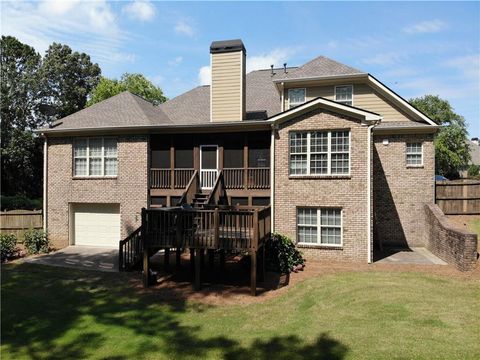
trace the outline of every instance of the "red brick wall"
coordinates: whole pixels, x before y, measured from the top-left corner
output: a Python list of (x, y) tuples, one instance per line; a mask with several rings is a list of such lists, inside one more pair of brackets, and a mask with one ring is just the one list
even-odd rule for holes
[(119, 203), (121, 216), (121, 237), (124, 238), (141, 224), (141, 208), (147, 206), (147, 196), (148, 192), (147, 181), (147, 151), (148, 147), (147, 136), (119, 136), (117, 148), (118, 154), (118, 176), (113, 179), (72, 179), (72, 146), (73, 138), (48, 138), (48, 180), (47, 223), (48, 233), (54, 247), (59, 248), (69, 246), (69, 203)]
[[(343, 209), (343, 248), (333, 248), (318, 246), (301, 247), (301, 250), (307, 258), (323, 259), (367, 261), (368, 256), (367, 249), (368, 234), (367, 229), (367, 137), (368, 131), (367, 126), (362, 126), (359, 121), (325, 111), (316, 110), (280, 126), (275, 141), (275, 231), (286, 235), (296, 240), (297, 233), (296, 222), (296, 211), (297, 207), (313, 206), (318, 207), (337, 207)], [(297, 130), (333, 130), (335, 129), (350, 129), (351, 143), (351, 153), (350, 176), (346, 177), (306, 178), (294, 178), (289, 176), (289, 132)]]
[[(374, 139), (375, 146), (373, 157), (374, 165), (373, 169), (374, 211), (375, 220), (374, 225), (374, 237), (376, 245), (380, 242), (386, 246), (426, 246), (426, 224), (424, 208), (425, 204), (434, 202), (434, 183), (435, 153), (433, 143), (433, 134), (417, 135), (412, 134), (396, 135), (381, 135), (375, 134)], [(407, 167), (406, 162), (406, 141), (423, 142), (423, 167)], [(383, 144), (384, 139), (388, 139), (388, 145)]]
[(473, 270), (477, 264), (477, 244), (478, 240), (477, 235), (462, 229), (457, 229), (450, 223), (441, 210), (436, 204), (428, 204), (424, 206), (427, 223), (427, 248), (434, 254), (455, 267), (461, 271), (466, 271)]

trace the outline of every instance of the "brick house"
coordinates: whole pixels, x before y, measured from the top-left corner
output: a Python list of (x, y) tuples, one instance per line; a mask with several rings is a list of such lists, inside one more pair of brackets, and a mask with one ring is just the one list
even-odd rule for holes
[(370, 74), (321, 56), (299, 67), (272, 68), (245, 73), (246, 49), (240, 40), (212, 42), (211, 50), (212, 85), (195, 88), (160, 105), (154, 105), (130, 93), (125, 92), (66, 117), (41, 132), (45, 139), (45, 227), (56, 248), (72, 245), (94, 245), (115, 246), (140, 226), (142, 219), (141, 209), (169, 207), (184, 202), (194, 176), (199, 177), (198, 193), (187, 202), (198, 206), (215, 188), (221, 173), (224, 203), (230, 205), (271, 207), (271, 230), (289, 235), (309, 258), (364, 261), (370, 263), (374, 246), (414, 246), (427, 244), (424, 205), (434, 202), (434, 156), (433, 139), (438, 125)]

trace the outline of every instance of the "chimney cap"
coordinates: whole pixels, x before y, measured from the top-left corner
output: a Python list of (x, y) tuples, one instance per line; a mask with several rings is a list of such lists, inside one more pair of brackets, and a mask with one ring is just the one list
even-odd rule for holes
[(246, 52), (245, 46), (244, 45), (241, 39), (232, 39), (234, 40), (229, 40), (215, 41), (211, 43), (210, 49), (210, 53), (224, 53), (240, 51)]

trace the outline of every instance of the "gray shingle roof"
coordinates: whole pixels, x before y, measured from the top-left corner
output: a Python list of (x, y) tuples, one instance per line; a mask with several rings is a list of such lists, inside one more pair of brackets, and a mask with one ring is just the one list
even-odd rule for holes
[(338, 62), (324, 56), (320, 56), (308, 62), (301, 67), (295, 68), (280, 76), (283, 79), (291, 79), (328, 76), (350, 75), (359, 74), (365, 74), (365, 72)]
[(55, 128), (68, 129), (97, 128), (117, 126), (151, 125), (158, 124), (172, 124), (172, 122), (160, 108), (145, 100), (127, 91), (126, 91), (86, 108), (68, 116), (60, 120)]
[[(170, 124), (187, 125), (210, 123), (210, 86), (199, 86), (164, 103), (156, 106), (141, 98), (128, 92), (124, 92), (64, 118), (60, 120), (56, 129), (71, 129), (94, 128), (144, 125), (166, 125)], [(323, 56), (319, 56), (300, 67), (288, 67), (286, 74), (283, 68), (277, 69), (257, 70), (246, 74), (246, 103), (247, 119), (255, 120), (270, 117), (281, 112), (281, 105), (280, 96), (273, 81), (289, 78), (338, 75), (364, 74), (359, 70), (339, 63)]]

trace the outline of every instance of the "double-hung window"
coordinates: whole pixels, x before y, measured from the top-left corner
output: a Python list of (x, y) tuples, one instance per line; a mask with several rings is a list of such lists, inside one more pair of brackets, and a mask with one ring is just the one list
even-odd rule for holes
[(90, 176), (94, 177), (111, 176), (116, 176), (117, 174), (118, 161), (117, 156), (117, 140), (114, 138), (80, 138), (75, 140), (73, 153), (74, 157), (73, 165), (74, 167), (73, 175), (79, 177)]
[(288, 99), (289, 107), (290, 109), (305, 103), (306, 93), (306, 89), (304, 88), (298, 88), (294, 89), (289, 89), (288, 92)]
[(290, 132), (290, 175), (348, 175), (350, 172), (350, 131), (327, 131), (323, 132), (317, 131), (311, 132)]
[(322, 208), (297, 208), (297, 241), (302, 244), (306, 244), (332, 246), (342, 246), (342, 209)]
[(423, 164), (422, 147), (422, 143), (407, 143), (406, 146), (406, 162), (407, 166), (422, 166)]
[(344, 104), (352, 106), (353, 104), (353, 85), (346, 85), (344, 86), (335, 86), (335, 101)]

